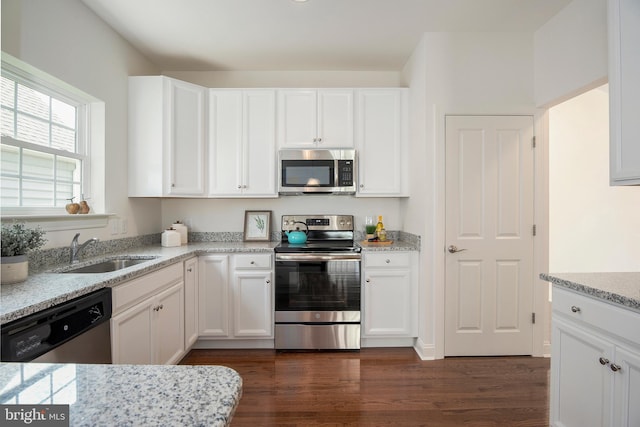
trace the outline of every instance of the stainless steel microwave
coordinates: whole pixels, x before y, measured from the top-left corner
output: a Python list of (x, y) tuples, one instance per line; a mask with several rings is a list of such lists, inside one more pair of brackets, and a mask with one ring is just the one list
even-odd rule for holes
[(356, 151), (352, 149), (283, 149), (278, 152), (278, 166), (279, 193), (283, 195), (308, 194), (355, 194), (356, 188)]

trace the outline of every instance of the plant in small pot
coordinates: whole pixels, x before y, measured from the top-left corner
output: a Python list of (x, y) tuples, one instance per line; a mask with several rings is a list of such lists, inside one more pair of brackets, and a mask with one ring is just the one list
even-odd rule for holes
[(26, 280), (28, 276), (28, 259), (26, 254), (30, 251), (38, 249), (46, 243), (44, 236), (45, 232), (39, 227), (32, 229), (26, 227), (24, 223), (16, 222), (9, 224), (2, 224), (1, 233), (1, 256), (0, 260), (1, 264), (1, 284), (7, 284), (18, 283)]

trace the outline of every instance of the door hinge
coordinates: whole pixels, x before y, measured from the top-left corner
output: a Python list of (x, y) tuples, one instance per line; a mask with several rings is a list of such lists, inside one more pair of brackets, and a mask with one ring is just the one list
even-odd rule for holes
[(537, 235), (537, 226), (534, 224), (532, 227), (532, 235), (535, 236)]
[(532, 314), (532, 324), (535, 324), (536, 322), (536, 314), (534, 311)]
[(534, 135), (532, 138), (532, 148), (536, 148), (536, 138)]

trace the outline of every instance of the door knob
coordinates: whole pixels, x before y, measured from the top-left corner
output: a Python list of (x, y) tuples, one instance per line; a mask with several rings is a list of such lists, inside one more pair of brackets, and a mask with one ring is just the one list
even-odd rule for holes
[(464, 251), (467, 249), (458, 249), (455, 245), (451, 245), (448, 247), (448, 251), (451, 253), (455, 253)]

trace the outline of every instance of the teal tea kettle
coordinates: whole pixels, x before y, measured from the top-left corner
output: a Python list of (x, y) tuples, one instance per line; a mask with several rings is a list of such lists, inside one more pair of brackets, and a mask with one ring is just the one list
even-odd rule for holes
[(303, 244), (307, 242), (308, 227), (306, 223), (297, 220), (294, 224), (300, 223), (304, 225), (307, 229), (301, 232), (298, 226), (295, 231), (285, 231), (289, 244)]

